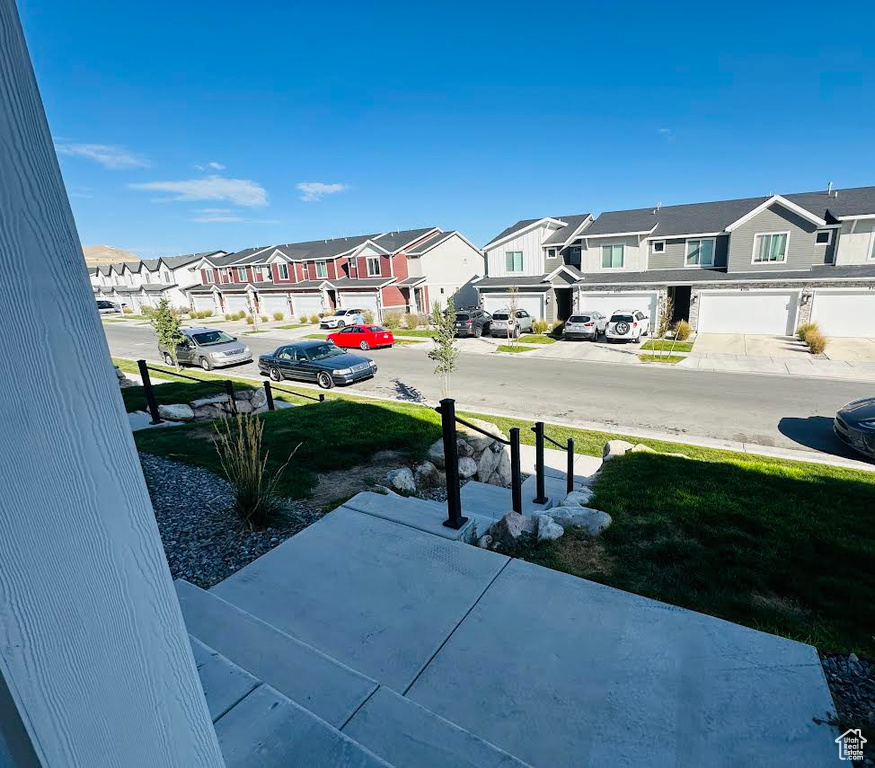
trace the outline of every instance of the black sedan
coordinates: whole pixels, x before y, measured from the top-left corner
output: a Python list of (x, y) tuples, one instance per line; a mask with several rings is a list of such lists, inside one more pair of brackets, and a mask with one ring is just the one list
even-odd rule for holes
[(287, 378), (315, 382), (321, 387), (327, 389), (337, 384), (349, 384), (373, 377), (378, 369), (375, 362), (365, 357), (347, 353), (332, 343), (324, 341), (308, 341), (297, 342), (280, 347), (272, 353), (261, 355), (258, 362), (259, 370), (269, 375), (272, 381), (278, 382)]
[(875, 398), (865, 398), (847, 404), (838, 411), (834, 421), (834, 432), (843, 442), (869, 458), (875, 459)]

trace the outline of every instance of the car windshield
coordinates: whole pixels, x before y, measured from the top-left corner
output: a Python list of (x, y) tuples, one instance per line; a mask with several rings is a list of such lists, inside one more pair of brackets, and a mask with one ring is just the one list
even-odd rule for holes
[(457, 313), (456, 316), (456, 321), (463, 322), (468, 320), (469, 319), (469, 315), (465, 313)]
[(112, 306), (111, 302), (107, 301), (98, 301), (98, 307), (101, 308), (108, 308), (112, 307)]
[(217, 330), (213, 331), (208, 331), (192, 334), (192, 337), (199, 346), (206, 346), (227, 343), (236, 340), (232, 336), (223, 331)]
[(331, 344), (321, 344), (314, 347), (301, 351), (311, 360), (317, 361), (345, 354), (342, 350), (335, 345)]
[(633, 317), (628, 314), (614, 314), (611, 318), (611, 322), (625, 322), (630, 323), (628, 322), (633, 322)]
[(590, 322), (590, 316), (584, 315), (574, 315), (569, 318), (568, 323), (585, 323)]
[(506, 312), (497, 312), (492, 315), (493, 320), (500, 320), (500, 321), (509, 319), (508, 318), (508, 313)]
[(384, 332), (387, 330), (383, 327), (374, 325), (372, 326), (368, 326), (367, 329), (369, 332), (376, 333), (380, 332)]

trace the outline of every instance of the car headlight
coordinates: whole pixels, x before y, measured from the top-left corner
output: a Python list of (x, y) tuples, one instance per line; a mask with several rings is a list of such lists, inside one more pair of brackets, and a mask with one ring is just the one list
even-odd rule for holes
[(216, 352), (210, 352), (208, 357), (215, 358), (219, 358), (223, 356), (222, 353)]
[(376, 362), (372, 360), (368, 360), (369, 364), (372, 367), (376, 367)]
[(249, 354), (251, 351), (249, 347), (248, 346), (244, 346), (243, 351), (244, 354)]
[(875, 419), (864, 420), (859, 422), (859, 426), (869, 429), (875, 429)]
[(339, 369), (335, 371), (336, 374), (341, 375), (348, 375), (352, 373), (352, 372), (351, 368), (345, 368), (343, 369)]

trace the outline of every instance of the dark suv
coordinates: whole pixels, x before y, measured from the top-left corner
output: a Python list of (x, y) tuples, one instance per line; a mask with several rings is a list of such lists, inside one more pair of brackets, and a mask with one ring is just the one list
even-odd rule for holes
[(455, 332), (455, 336), (472, 336), (478, 338), (484, 334), (489, 332), (492, 316), (487, 312), (478, 308), (464, 308), (456, 311)]

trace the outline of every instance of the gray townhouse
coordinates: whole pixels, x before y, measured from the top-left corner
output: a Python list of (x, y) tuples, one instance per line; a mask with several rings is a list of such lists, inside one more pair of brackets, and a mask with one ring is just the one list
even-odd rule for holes
[[(610, 313), (619, 308), (641, 309), (655, 318), (669, 295), (673, 301), (673, 320), (687, 319), (698, 332), (790, 335), (801, 321), (816, 320), (828, 336), (869, 337), (875, 334), (875, 186), (639, 209), (608, 212), (581, 222), (573, 231), (559, 225), (565, 218), (520, 221), (485, 246), (487, 277), (476, 283), (485, 309), (507, 304), (511, 286), (525, 299), (517, 302), (542, 318), (564, 320), (572, 310), (587, 309)], [(568, 237), (559, 244), (562, 229)]]

